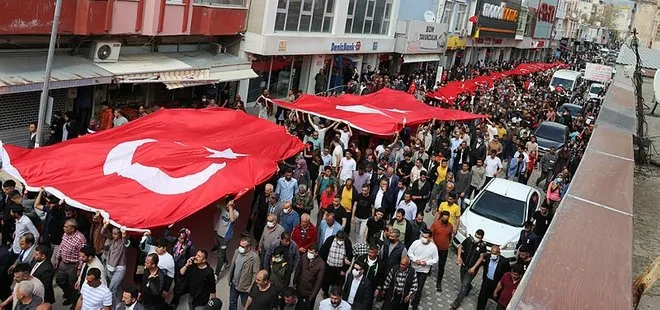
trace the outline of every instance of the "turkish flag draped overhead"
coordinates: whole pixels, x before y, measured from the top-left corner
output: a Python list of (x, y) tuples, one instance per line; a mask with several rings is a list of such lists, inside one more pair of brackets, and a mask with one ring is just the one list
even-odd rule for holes
[(29, 190), (35, 191), (42, 187), (71, 206), (90, 211), (99, 211), (115, 225), (132, 230), (139, 230), (171, 224), (184, 218), (230, 194), (241, 195), (267, 179), (276, 171), (278, 162), (295, 155), (305, 147), (296, 137), (288, 134), (285, 129), (266, 120), (256, 118), (239, 111), (215, 108), (202, 110), (180, 109), (162, 110), (119, 127), (42, 148), (28, 149), (4, 144), (0, 150), (4, 170), (24, 183)]
[(433, 107), (419, 101), (413, 96), (404, 92), (385, 88), (374, 93), (362, 96), (348, 94), (337, 97), (328, 97), (308, 95), (303, 95), (293, 103), (284, 101), (273, 100), (274, 103), (283, 107), (315, 115), (332, 120), (345, 122), (357, 129), (378, 135), (392, 135), (398, 132), (407, 125), (416, 125), (434, 119), (444, 121), (456, 121), (483, 118), (487, 116), (462, 111)]
[(444, 86), (433, 92), (428, 92), (425, 96), (435, 99), (447, 102), (456, 99), (460, 94), (465, 92), (472, 93), (477, 90), (480, 85), (492, 87), (495, 82), (509, 76), (515, 75), (519, 76), (532, 74), (533, 73), (550, 69), (556, 67), (563, 67), (566, 65), (561, 62), (556, 62), (552, 63), (524, 63), (517, 66), (511, 70), (500, 72), (494, 72), (490, 74), (476, 77), (472, 79), (464, 81), (453, 81), (448, 83)]

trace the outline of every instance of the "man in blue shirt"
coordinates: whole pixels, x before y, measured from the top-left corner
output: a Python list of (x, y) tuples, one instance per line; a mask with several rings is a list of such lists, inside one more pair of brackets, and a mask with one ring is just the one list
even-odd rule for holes
[(281, 218), (280, 223), (286, 232), (292, 233), (294, 228), (300, 223), (300, 215), (296, 212), (293, 211), (292, 204), (289, 202), (285, 202), (283, 206)]
[(510, 271), (510, 265), (506, 258), (500, 256), (500, 247), (494, 244), (491, 248), (491, 253), (486, 255), (486, 257), (481, 264), (483, 267), (483, 278), (480, 292), (478, 297), (477, 310), (485, 310), (489, 298), (492, 298), (495, 289), (505, 273)]
[(291, 202), (294, 196), (298, 189), (298, 185), (297, 181), (293, 176), (293, 172), (290, 168), (286, 168), (285, 175), (278, 180), (276, 188), (275, 193), (278, 194), (281, 202)]

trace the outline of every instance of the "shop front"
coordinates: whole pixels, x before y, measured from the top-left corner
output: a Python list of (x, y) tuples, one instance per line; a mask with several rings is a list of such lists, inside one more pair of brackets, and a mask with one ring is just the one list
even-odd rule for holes
[(556, 17), (558, 4), (558, 0), (529, 0), (528, 3), (529, 7), (535, 9), (530, 9), (530, 13), (534, 17), (531, 22), (531, 26), (533, 30), (532, 35), (532, 44), (538, 50), (534, 53), (537, 60), (543, 60), (550, 56), (552, 56), (554, 35), (554, 29), (556, 21)]
[(398, 29), (406, 30), (396, 34), (395, 55), (391, 70), (393, 72), (399, 72), (404, 74), (423, 71), (424, 72), (434, 72), (441, 73), (446, 61), (444, 61), (447, 42), (447, 35), (448, 25), (436, 23), (411, 20), (409, 21), (399, 21), (399, 25)]
[(466, 61), (473, 63), (478, 61), (483, 62), (510, 60), (512, 48), (516, 46), (515, 39), (519, 24), (519, 19), (521, 12), (521, 4), (520, 0), (505, 1), (485, 0), (478, 0), (475, 13), (476, 17), (475, 25), (472, 29), (472, 37), (468, 39), (467, 45), (468, 45)]
[(446, 68), (450, 68), (455, 65), (459, 65), (463, 63), (465, 56), (465, 52), (467, 45), (467, 39), (456, 35), (451, 35), (447, 38), (446, 51), (446, 65), (445, 63)]
[(546, 40), (538, 39), (533, 39), (529, 37), (524, 37), (523, 40), (517, 41), (515, 47), (517, 59), (520, 59), (532, 61), (540, 61), (545, 59), (549, 50), (550, 45), (550, 41)]
[(395, 39), (384, 35), (376, 35), (369, 37), (341, 36), (302, 36), (285, 33), (278, 33), (274, 35), (265, 35), (247, 32), (244, 49), (252, 63), (252, 68), (258, 76), (250, 80), (245, 95), (248, 102), (254, 102), (262, 93), (264, 89), (268, 89), (272, 98), (285, 98), (290, 91), (294, 93), (299, 92), (310, 94), (315, 94), (323, 92), (342, 92), (351, 80), (358, 81), (363, 78), (363, 72), (368, 71), (372, 72), (378, 68), (382, 59), (393, 63), (396, 59), (391, 59), (386, 55), (391, 55), (394, 50)]

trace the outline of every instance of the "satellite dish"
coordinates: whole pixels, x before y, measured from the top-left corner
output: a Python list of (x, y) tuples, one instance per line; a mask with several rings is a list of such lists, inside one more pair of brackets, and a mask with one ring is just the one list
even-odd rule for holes
[(99, 47), (97, 51), (97, 57), (102, 60), (108, 59), (110, 55), (111, 51), (111, 49), (110, 45), (104, 45), (100, 47)]
[(434, 12), (430, 11), (426, 11), (424, 14), (424, 20), (427, 22), (435, 22), (436, 17)]

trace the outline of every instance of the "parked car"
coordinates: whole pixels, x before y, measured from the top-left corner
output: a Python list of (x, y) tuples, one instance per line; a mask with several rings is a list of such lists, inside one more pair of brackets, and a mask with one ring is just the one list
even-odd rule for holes
[(545, 121), (540, 124), (535, 131), (534, 134), (536, 137), (539, 149), (539, 155), (541, 156), (548, 152), (551, 147), (555, 147), (556, 151), (563, 147), (568, 139), (569, 134), (569, 130), (566, 125), (555, 122)]
[(539, 208), (542, 201), (541, 193), (534, 188), (524, 184), (500, 178), (493, 178), (474, 199), (464, 199), (468, 206), (461, 216), (457, 233), (453, 239), (453, 245), (458, 246), (467, 238), (471, 237), (478, 229), (483, 229), (485, 233), (484, 238), (488, 252), (493, 245), (499, 245), (501, 250), (501, 256), (510, 261), (515, 261), (515, 253), (516, 245), (525, 221), (529, 220), (535, 211)]
[(575, 117), (584, 111), (582, 106), (577, 104), (565, 103), (558, 109), (558, 112), (569, 112), (572, 117)]
[(589, 88), (589, 90), (587, 94), (587, 99), (597, 99), (601, 97), (601, 92), (605, 89), (605, 85), (604, 85), (600, 83), (592, 83)]

